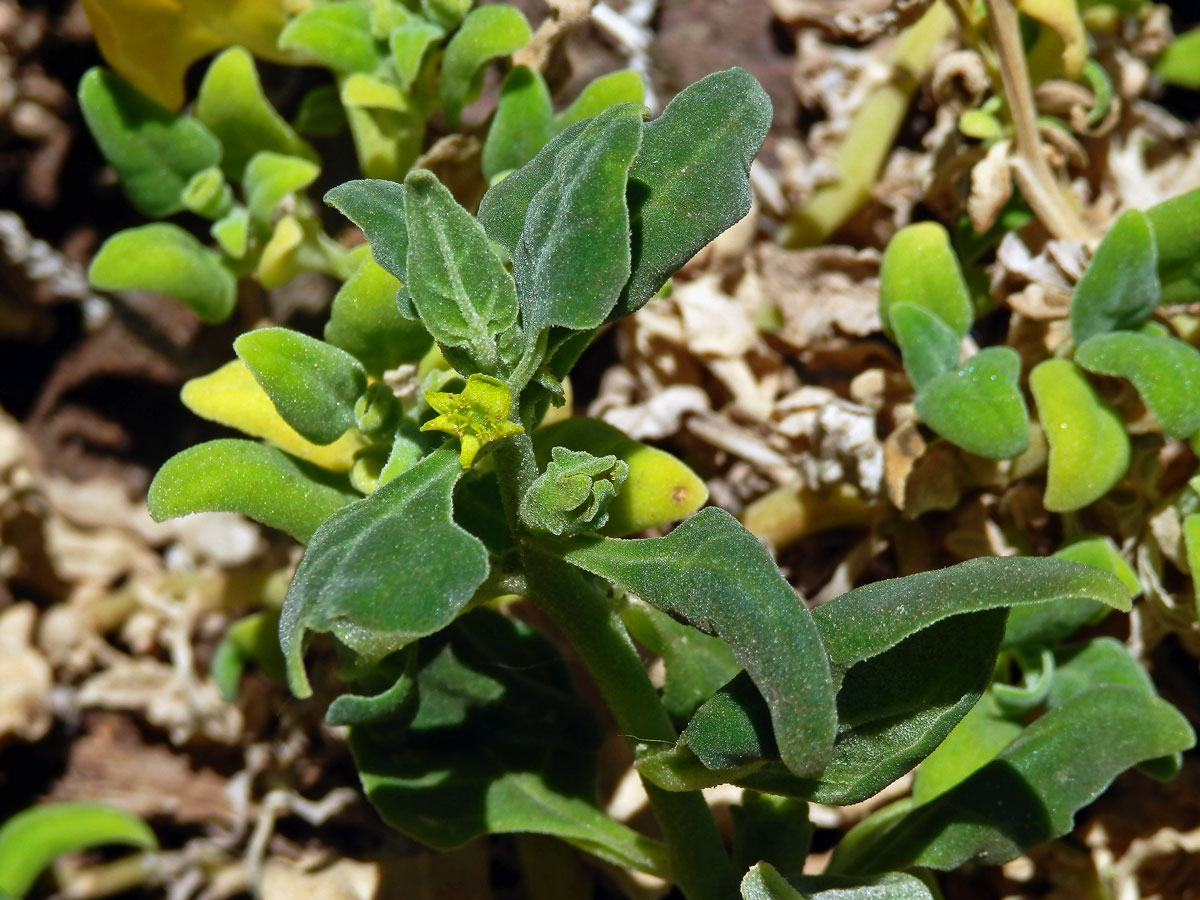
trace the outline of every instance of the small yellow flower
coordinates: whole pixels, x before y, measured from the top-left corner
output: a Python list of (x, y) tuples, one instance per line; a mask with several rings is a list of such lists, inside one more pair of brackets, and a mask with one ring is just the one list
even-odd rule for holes
[(423, 431), (440, 431), (459, 438), (461, 447), (460, 464), (464, 469), (469, 469), (478, 453), (486, 444), (523, 432), (523, 427), (508, 420), (512, 404), (512, 397), (508, 388), (502, 381), (486, 375), (471, 374), (462, 393), (427, 391), (425, 395), (430, 405), (440, 415), (421, 426)]
[(287, 62), (291, 57), (276, 47), (277, 36), (290, 15), (311, 6), (311, 0), (83, 0), (83, 5), (104, 58), (122, 76), (145, 95), (171, 109), (177, 109), (184, 101), (184, 75), (191, 64), (212, 52), (231, 45), (241, 45), (256, 56), (274, 61)]

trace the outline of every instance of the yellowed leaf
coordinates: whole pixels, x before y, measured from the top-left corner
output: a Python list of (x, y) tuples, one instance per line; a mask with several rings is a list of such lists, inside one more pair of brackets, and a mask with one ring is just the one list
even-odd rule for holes
[(1015, 4), (1020, 12), (1053, 30), (1061, 39), (1063, 43), (1062, 59), (1064, 70), (1068, 77), (1075, 78), (1079, 76), (1087, 55), (1087, 35), (1075, 0), (1016, 0)]
[(286, 62), (290, 55), (276, 48), (276, 40), (288, 16), (311, 5), (311, 0), (83, 0), (83, 6), (105, 59), (122, 76), (147, 96), (170, 109), (177, 109), (184, 101), (184, 76), (190, 64), (225, 46), (241, 45), (260, 58)]
[(269, 442), (299, 458), (333, 471), (347, 471), (353, 466), (355, 453), (365, 445), (365, 441), (357, 431), (351, 429), (331, 444), (323, 446), (314, 444), (301, 436), (280, 416), (269, 397), (241, 360), (234, 360), (206, 376), (190, 380), (181, 391), (181, 402), (197, 415)]

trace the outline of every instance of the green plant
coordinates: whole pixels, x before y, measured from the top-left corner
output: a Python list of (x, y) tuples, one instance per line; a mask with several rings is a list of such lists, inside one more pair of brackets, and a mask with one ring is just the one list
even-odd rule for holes
[[(1195, 297), (1192, 256), (1200, 192), (1169, 200), (1144, 213), (1131, 209), (1118, 218), (1098, 247), (1074, 291), (1069, 316), (1072, 341), (1032, 369), (1028, 380), (1048, 448), (1045, 507), (1054, 512), (1068, 512), (1082, 508), (1106, 494), (1126, 473), (1132, 453), (1125, 421), (1088, 378), (1089, 374), (1129, 380), (1167, 439), (1187, 439), (1200, 430), (1200, 352), (1152, 319), (1161, 303)], [(906, 227), (894, 237), (885, 254), (881, 276), (880, 312), (902, 352), (904, 365), (916, 389), (915, 410), (931, 429), (969, 452), (992, 459), (1010, 459), (1024, 452), (1030, 445), (1028, 414), (1019, 383), (1021, 364), (1016, 350), (1002, 346), (984, 348), (960, 364), (961, 345), (975, 317), (961, 269), (944, 229), (932, 222)]]
[[(521, 49), (531, 38), (530, 26), (516, 8), (498, 3), (472, 9), (469, 2), (430, 2), (415, 11), (397, 0), (347, 0), (310, 6), (285, 21), (281, 9), (268, 10), (281, 24), (270, 40), (284, 60), (326, 68), (334, 82), (312, 89), (303, 99), (294, 122), (285, 121), (265, 96), (251, 52), (237, 45), (224, 50), (208, 66), (191, 114), (172, 111), (105, 68), (90, 69), (79, 85), (79, 98), (86, 122), (134, 207), (154, 220), (189, 212), (209, 221), (212, 248), (174, 222), (158, 222), (121, 231), (104, 242), (88, 270), (91, 284), (104, 290), (143, 290), (171, 296), (187, 304), (206, 322), (224, 322), (235, 308), (239, 278), (250, 277), (263, 288), (278, 287), (303, 272), (322, 272), (346, 283), (365, 261), (364, 248), (346, 249), (326, 234), (316, 209), (305, 194), (322, 173), (317, 153), (303, 135), (331, 137), (348, 126), (361, 174), (369, 178), (401, 180), (426, 147), (429, 120), (440, 111), (451, 128), (459, 128), (462, 108), (477, 98), (486, 66)], [(483, 172), (489, 180), (528, 161), (561, 128), (617, 102), (642, 102), (641, 77), (628, 71), (597, 78), (561, 115), (553, 115), (546, 83), (536, 71), (520, 65), (509, 72), (483, 148)], [(104, 18), (113, 41), (134, 40), (134, 51), (117, 56), (114, 63), (134, 77), (155, 66), (159, 53), (136, 43), (141, 18)], [(187, 40), (196, 26), (191, 6), (172, 13), (150, 9), (156, 28)], [(105, 3), (97, 0), (92, 18), (99, 20)], [(137, 79), (153, 93), (154, 80)]]
[(83, 803), (56, 803), (30, 808), (8, 819), (0, 828), (0, 900), (19, 900), (32, 888), (40, 872), (59, 856), (80, 850), (107, 845), (125, 845), (146, 850), (154, 849), (157, 845), (154, 833), (140, 818), (104, 805)]
[[(847, 805), (869, 797), (928, 757), (988, 697), (994, 671), (1025, 665), (1026, 649), (1063, 636), (1053, 623), (1130, 605), (1128, 586), (1108, 572), (1067, 559), (987, 559), (858, 588), (810, 613), (762, 545), (727, 512), (703, 505), (704, 485), (680, 462), (586, 418), (542, 424), (549, 407), (563, 402), (562, 382), (596, 330), (649, 302), (679, 266), (749, 209), (748, 169), (772, 118), (767, 96), (749, 74), (733, 68), (694, 83), (649, 123), (638, 105), (620, 104), (562, 129), (535, 157), (491, 187), (473, 218), (428, 171), (414, 170), (402, 183), (355, 180), (326, 198), (365, 231), (376, 265), (393, 280), (338, 298), (324, 342), (277, 327), (249, 332), (234, 344), (241, 360), (185, 389), (185, 399), (272, 443), (220, 439), (185, 451), (163, 465), (149, 492), (156, 519), (216, 508), (243, 512), (308, 544), (281, 611), (279, 631), (289, 684), (300, 698), (313, 694), (303, 656), (312, 634), (328, 634), (337, 650), (344, 691), (328, 706), (327, 721), (346, 726), (364, 789), (387, 823), (433, 847), (452, 848), (484, 833), (531, 832), (554, 836), (609, 863), (666, 877), (694, 900), (780, 896), (933, 897), (922, 878), (880, 869), (951, 868), (975, 856), (997, 863), (1068, 830), (1074, 813), (1122, 770), (1192, 746), (1188, 722), (1120, 662), (1095, 666), (1059, 658), (1044, 701), (1053, 711), (996, 746), (999, 758), (937, 776), (942, 792), (905, 808), (869, 854), (861, 834), (840, 852), (836, 876), (800, 879), (812, 832), (805, 800)], [(609, 819), (595, 802), (596, 717), (574, 691), (560, 648), (549, 636), (502, 610), (514, 594), (537, 605), (584, 664), (631, 749), (661, 829), (661, 841)], [(746, 787), (730, 855), (698, 789), (727, 781)], [(631, 637), (664, 657), (667, 684), (655, 690)], [(402, 362), (414, 373), (397, 396), (379, 377)], [(1106, 744), (1089, 759), (1062, 758), (1083, 741)], [(666, 537), (627, 537), (683, 518)], [(1019, 642), (1008, 609), (1024, 611)], [(1004, 807), (1015, 784), (1024, 805)], [(427, 329), (436, 350), (412, 338)], [(1033, 803), (1053, 814), (1029, 819)]]

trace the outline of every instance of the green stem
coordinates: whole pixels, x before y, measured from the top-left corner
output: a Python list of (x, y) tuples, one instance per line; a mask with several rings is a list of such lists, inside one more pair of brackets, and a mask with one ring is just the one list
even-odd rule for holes
[[(561, 560), (541, 552), (527, 540), (520, 541), (520, 553), (531, 600), (547, 614), (577, 652), (611, 710), (619, 728), (635, 749), (674, 743), (678, 735), (613, 604), (593, 579)], [(698, 792), (667, 792), (645, 782), (649, 800), (671, 854), (673, 879), (689, 900), (732, 900), (738, 896), (738, 880), (703, 796)], [(516, 515), (520, 496), (537, 475), (532, 444), (527, 434), (519, 434), (499, 444), (493, 453), (505, 509), (516, 535), (523, 533)]]
[(802, 207), (797, 210), (781, 239), (783, 246), (791, 249), (820, 245), (870, 199), (871, 189), (888, 156), (917, 87), (934, 63), (937, 46), (954, 31), (954, 19), (949, 9), (941, 2), (934, 4), (919, 20), (901, 34), (890, 57), (893, 74), (891, 79), (870, 94), (859, 109), (835, 157), (835, 164), (841, 176), (837, 181), (818, 187)]

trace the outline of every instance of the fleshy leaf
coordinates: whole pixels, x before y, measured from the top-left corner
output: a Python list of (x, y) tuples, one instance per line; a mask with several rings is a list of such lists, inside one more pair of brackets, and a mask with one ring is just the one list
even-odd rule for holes
[(483, 834), (524, 832), (552, 835), (618, 866), (665, 875), (667, 860), (662, 845), (609, 818), (594, 802), (595, 753), (600, 741), (591, 712), (572, 691), (570, 674), (554, 644), (528, 626), (487, 609), (477, 609), (442, 633), (420, 642), (417, 680), (420, 705), (402, 740), (396, 740), (394, 728), (353, 726), (349, 742), (367, 795), (387, 824), (432, 847), (449, 850)]
[(674, 718), (684, 720), (692, 716), (698, 707), (742, 669), (727, 643), (677, 620), (643, 601), (631, 597), (620, 611), (622, 621), (635, 640), (650, 651), (662, 657), (665, 669), (665, 681), (662, 694), (663, 704)]
[(299, 50), (338, 72), (373, 72), (382, 62), (383, 58), (377, 49), (371, 30), (370, 12), (366, 6), (354, 3), (336, 3), (311, 7), (290, 20), (279, 36), (278, 44), (281, 48)]
[(460, 123), (461, 110), (479, 95), (484, 67), (493, 60), (507, 56), (524, 46), (533, 35), (523, 14), (514, 7), (497, 4), (476, 8), (469, 13), (446, 46), (441, 69), (441, 100), (444, 113), (452, 126), (457, 127)]
[(116, 71), (148, 97), (170, 109), (177, 109), (184, 101), (184, 75), (192, 63), (223, 47), (236, 44), (245, 47), (259, 57), (280, 62), (288, 60), (276, 47), (277, 36), (285, 21), (287, 4), (276, 0), (84, 0), (83, 6), (104, 57)]
[(272, 221), (277, 206), (289, 195), (307, 188), (320, 175), (320, 167), (315, 163), (299, 157), (283, 155), (269, 151), (264, 151), (254, 155), (247, 164), (244, 175), (243, 184), (248, 210), (253, 219), (267, 227)]
[(534, 431), (533, 440), (539, 467), (544, 468), (551, 458), (552, 448), (558, 446), (599, 456), (613, 455), (628, 466), (629, 471), (624, 486), (608, 506), (609, 520), (600, 532), (610, 536), (619, 537), (666, 525), (683, 519), (697, 511), (708, 499), (707, 486), (691, 469), (671, 454), (631, 439), (620, 430), (599, 420), (574, 417)]
[(288, 592), (280, 622), (280, 639), (287, 663), (289, 683), (297, 696), (306, 697), (311, 694), (303, 663), (304, 639), (307, 632), (331, 632), (370, 665), (418, 638), (435, 633), (454, 620), (489, 573), (485, 546), (452, 520), (452, 491), (462, 471), (453, 448), (441, 448), (366, 497), (336, 512), (313, 535)]
[(734, 828), (733, 851), (735, 871), (745, 871), (761, 860), (787, 876), (800, 875), (809, 852), (816, 827), (810, 819), (808, 803), (803, 800), (766, 794), (754, 791), (744, 791), (741, 803), (730, 808)]
[(240, 181), (247, 164), (256, 153), (270, 151), (289, 156), (296, 156), (316, 162), (317, 156), (311, 147), (303, 141), (269, 103), (259, 81), (253, 57), (241, 47), (232, 47), (219, 55), (210, 65), (201, 84), (195, 112), (196, 116), (220, 141), (223, 148), (222, 168), (231, 180)]
[(1116, 221), (1098, 246), (1090, 263), (1076, 286), (1070, 309), (1070, 328), (1076, 344), (1082, 344), (1093, 336), (1113, 331), (1137, 329), (1152, 316), (1161, 299), (1161, 285), (1158, 273), (1158, 253), (1154, 229), (1147, 215), (1137, 210), (1127, 210)]
[(40, 872), (61, 855), (106, 845), (122, 845), (150, 851), (157, 847), (156, 835), (141, 818), (116, 808), (94, 803), (58, 802), (29, 808), (9, 818), (0, 829), (0, 895), (21, 898), (32, 888)]
[[(1073, 634), (1080, 628), (1099, 621), (1111, 610), (1110, 606), (1092, 598), (1072, 597), (1045, 604), (1014, 608), (1008, 618), (1003, 644), (1003, 648), (1022, 647), (1032, 648), (1051, 646), (1059, 640)], [(1094, 537), (1080, 539), (1056, 551), (1052, 556), (1092, 566), (1117, 577), (1125, 587), (1131, 599), (1140, 592), (1140, 585), (1133, 569), (1120, 555), (1110, 538)]]
[(589, 121), (579, 138), (557, 156), (553, 175), (532, 200), (513, 257), (513, 274), (522, 302), (522, 327), (534, 333), (547, 326), (561, 326), (576, 330), (590, 330), (602, 324), (616, 303), (630, 274), (629, 219), (625, 196), (630, 167), (642, 141), (642, 108), (631, 105), (612, 107)]
[(401, 90), (411, 91), (430, 48), (444, 37), (445, 32), (435, 24), (430, 22), (415, 19), (398, 26), (390, 32), (389, 47), (397, 73)]
[(765, 548), (726, 511), (708, 507), (687, 520), (665, 537), (639, 540), (578, 539), (564, 556), (568, 561), (613, 582), (656, 607), (726, 641), (767, 702), (783, 761), (793, 773), (802, 777), (817, 775), (824, 768), (832, 748), (836, 720), (833, 688), (816, 626), (802, 601), (784, 579)]
[(327, 342), (344, 350), (361, 361), (368, 371), (378, 377), (402, 364), (418, 360), (429, 348), (432, 339), (421, 325), (400, 315), (395, 298), (400, 285), (396, 278), (377, 264), (371, 256), (366, 255), (355, 273), (342, 286), (334, 297), (323, 337)]
[(1200, 351), (1172, 337), (1129, 332), (1119, 332), (1110, 334), (1097, 334), (1086, 341), (1076, 350), (1075, 361), (1085, 369), (1100, 374), (1126, 378), (1132, 383), (1168, 437), (1185, 439), (1200, 429)]
[(846, 841), (852, 852), (836, 852), (829, 868), (833, 872), (876, 872), (917, 865), (948, 871), (972, 859), (987, 864), (999, 864), (1072, 829), (1074, 813), (1099, 795), (1119, 773), (1135, 764), (1191, 748), (1195, 739), (1187, 720), (1171, 705), (1136, 688), (1118, 684), (1102, 684), (1080, 692), (1031, 724), (994, 759), (961, 783), (923, 804), (908, 807), (863, 840)]
[(553, 130), (558, 132), (573, 124), (598, 114), (608, 107), (622, 103), (644, 104), (645, 90), (641, 74), (632, 70), (621, 70), (598, 77), (586, 85), (569, 107), (554, 117)]
[(344, 183), (326, 193), (324, 199), (361, 229), (370, 245), (372, 254), (378, 265), (402, 283), (407, 282), (408, 231), (405, 218), (404, 187), (393, 182), (380, 179), (361, 179)]
[(876, 793), (930, 753), (979, 698), (991, 672), (1004, 626), (1004, 606), (1062, 602), (1063, 598), (1084, 597), (1128, 610), (1129, 595), (1120, 582), (1103, 572), (1068, 561), (1024, 558), (988, 558), (969, 561), (946, 569), (884, 581), (853, 590), (816, 609), (814, 617), (831, 660), (840, 728), (829, 766), (815, 779), (795, 779), (778, 761), (779, 750), (761, 697), (741, 675), (721, 690), (696, 713), (676, 748), (643, 755), (637, 764), (640, 772), (666, 789), (689, 790), (730, 781), (750, 788), (841, 804), (857, 802)]
[(203, 321), (214, 324), (228, 319), (236, 301), (236, 279), (217, 254), (206, 248), (189, 233), (172, 223), (154, 223), (118, 232), (103, 243), (88, 269), (88, 279), (93, 286), (103, 290), (130, 290), (151, 292), (173, 297), (189, 306)]
[(985, 692), (980, 700), (926, 759), (919, 766), (913, 788), (913, 798), (918, 803), (924, 803), (949, 790), (991, 761), (1023, 731), (1024, 726), (1002, 712), (992, 692)]
[(958, 367), (962, 342), (962, 337), (939, 316), (924, 306), (902, 301), (892, 303), (888, 309), (889, 322), (897, 343), (901, 348), (904, 367), (915, 387), (919, 391), (939, 376)]
[(206, 128), (193, 118), (175, 114), (144, 96), (117, 76), (100, 68), (94, 68), (87, 71), (79, 85), (79, 104), (88, 127), (106, 159), (116, 172), (128, 197), (135, 207), (146, 216), (157, 217), (172, 215), (183, 208), (183, 194), (191, 177), (217, 164), (221, 155), (221, 145)]
[(332, 471), (347, 471), (352, 467), (355, 455), (363, 446), (363, 437), (355, 431), (349, 431), (332, 444), (320, 446), (302, 437), (279, 414), (270, 398), (241, 359), (234, 360), (206, 376), (189, 380), (181, 390), (181, 399), (184, 405), (198, 416), (268, 441), (296, 457)]
[(922, 420), (941, 436), (971, 453), (990, 459), (1007, 459), (1017, 456), (1028, 448), (1030, 440), (1028, 411), (1019, 385), (1020, 357), (1011, 347), (996, 346), (983, 349), (956, 370), (938, 375), (921, 388), (915, 399), (915, 408)]
[(469, 213), (458, 204), (445, 186), (428, 170), (416, 170), (405, 179), (405, 215), (409, 237), (407, 267), (409, 293), (423, 323), (440, 344), (468, 348), (474, 362), (495, 375), (499, 366), (495, 336), (515, 325), (519, 306), (514, 281), (499, 258), (493, 253), (483, 229)]
[(708, 75), (681, 91), (658, 118), (646, 124), (641, 148), (629, 173), (629, 206), (632, 242), (632, 273), (612, 318), (631, 315), (653, 297), (672, 275), (697, 252), (749, 212), (751, 201), (748, 172), (773, 120), (771, 100), (755, 78), (739, 67)]
[(1130, 460), (1130, 442), (1120, 415), (1097, 392), (1077, 366), (1068, 360), (1052, 359), (1041, 363), (1030, 372), (1029, 383), (1049, 447), (1047, 483), (1044, 501), (1046, 508), (1053, 512), (1067, 512), (1087, 506), (1108, 492), (1125, 473)]
[(1015, 5), (1020, 12), (1052, 29), (1062, 42), (1062, 66), (1068, 78), (1074, 79), (1079, 76), (1088, 54), (1088, 39), (1077, 0), (1015, 0)]
[(491, 180), (500, 174), (520, 167), (533, 158), (554, 134), (552, 105), (549, 90), (543, 77), (538, 71), (527, 66), (516, 66), (506, 75), (483, 149), (481, 166), (485, 177)]
[(234, 349), (262, 386), (285, 421), (305, 438), (321, 445), (332, 444), (355, 424), (354, 405), (366, 388), (366, 372), (358, 361), (339, 348), (298, 332), (278, 327), (269, 327), (246, 332), (235, 341)]
[(219, 439), (194, 446), (171, 457), (159, 470), (151, 484), (147, 501), (152, 516), (158, 521), (203, 511), (236, 512), (267, 526), (283, 531), (302, 543), (308, 541), (321, 523), (337, 510), (359, 498), (346, 481), (294, 458), (277, 449), (256, 442), (236, 439)]
[(857, 878), (833, 875), (813, 876), (795, 876), (787, 879), (766, 861), (754, 866), (748, 871), (741, 884), (741, 900), (935, 900), (938, 896), (921, 879), (911, 874), (895, 872), (868, 878)]
[(974, 319), (974, 310), (958, 258), (950, 244), (949, 232), (936, 222), (922, 222), (907, 226), (895, 234), (887, 245), (880, 269), (880, 318), (888, 335), (893, 336), (890, 309), (896, 303), (910, 303), (923, 307), (937, 316), (961, 338), (968, 332)]

